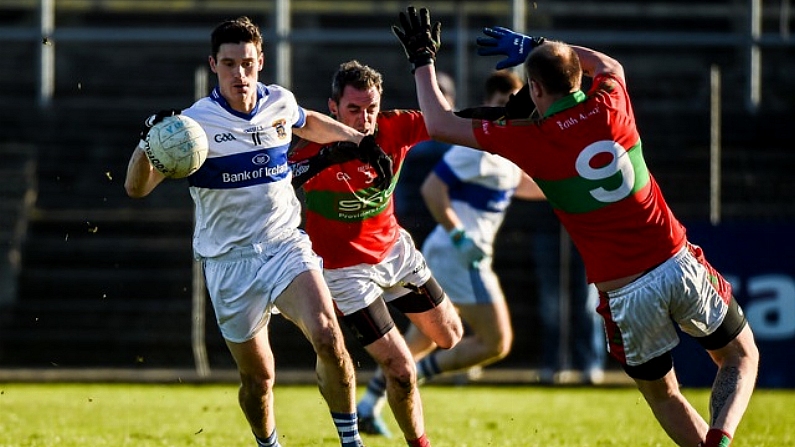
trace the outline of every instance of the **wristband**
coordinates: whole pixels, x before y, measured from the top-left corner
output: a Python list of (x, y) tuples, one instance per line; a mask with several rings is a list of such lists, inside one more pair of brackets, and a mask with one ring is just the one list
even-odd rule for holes
[(465, 230), (461, 227), (455, 227), (449, 231), (448, 230), (448, 235), (454, 245), (458, 245), (465, 237)]
[(415, 74), (416, 69), (426, 65), (430, 65), (434, 64), (435, 60), (434, 56), (428, 55), (424, 55), (416, 58), (412, 61), (412, 65), (411, 74)]

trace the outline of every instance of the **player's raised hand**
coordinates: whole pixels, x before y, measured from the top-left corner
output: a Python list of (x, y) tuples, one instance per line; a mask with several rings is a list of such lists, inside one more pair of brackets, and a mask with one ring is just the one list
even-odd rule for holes
[(496, 68), (498, 70), (515, 66), (523, 63), (532, 49), (540, 45), (545, 41), (545, 37), (533, 37), (522, 34), (503, 27), (487, 27), (481, 31), (488, 37), (479, 37), (476, 41), (478, 48), (477, 53), (482, 56), (497, 55), (504, 55), (508, 57), (497, 63)]
[(412, 65), (412, 73), (419, 67), (433, 63), (441, 43), (440, 22), (431, 23), (429, 9), (421, 8), (418, 16), (416, 8), (409, 6), (406, 11), (399, 14), (400, 27), (392, 25), (392, 33), (400, 40), (409, 61)]

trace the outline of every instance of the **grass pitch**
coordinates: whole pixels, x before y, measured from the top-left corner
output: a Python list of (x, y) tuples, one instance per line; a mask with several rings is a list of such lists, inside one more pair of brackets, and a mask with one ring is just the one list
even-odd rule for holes
[[(0, 447), (68, 447), (255, 446), (254, 441), (237, 403), (236, 385), (58, 384), (30, 384), (0, 383)], [(513, 447), (581, 447), (614, 446), (652, 447), (673, 445), (657, 424), (638, 391), (632, 388), (561, 388), (522, 386), (428, 386), (422, 388), (428, 434), (435, 447)], [(284, 447), (338, 446), (336, 433), (324, 404), (315, 386), (276, 385), (276, 412), (278, 428)], [(795, 445), (795, 391), (757, 390), (732, 447), (775, 447)], [(685, 390), (702, 414), (707, 414), (708, 390)], [(367, 447), (405, 446), (401, 439), (364, 436)], [(400, 433), (388, 409), (384, 417), (394, 434)]]

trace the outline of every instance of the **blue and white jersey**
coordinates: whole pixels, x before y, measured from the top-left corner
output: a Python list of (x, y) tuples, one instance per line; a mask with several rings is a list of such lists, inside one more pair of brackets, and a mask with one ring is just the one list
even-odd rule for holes
[[(434, 172), (442, 181), (448, 185), (452, 208), (459, 217), (468, 236), (489, 255), (493, 255), (493, 243), (514, 193), (522, 178), (522, 171), (515, 164), (500, 156), (462, 146), (452, 146), (434, 168)], [(449, 237), (441, 226), (437, 226), (429, 238), (439, 238), (440, 243), (449, 244)]]
[(194, 255), (198, 257), (213, 257), (226, 253), (235, 247), (249, 247), (253, 244), (264, 243), (294, 231), (300, 223), (300, 205), (291, 184), (291, 173), (287, 161), (287, 153), (292, 140), (292, 127), (302, 127), (305, 123), (305, 112), (298, 104), (290, 91), (279, 86), (259, 83), (257, 104), (251, 113), (246, 114), (233, 110), (221, 95), (217, 87), (209, 96), (198, 101), (181, 113), (196, 120), (206, 132), (209, 142), (208, 156), (202, 167), (189, 177), (190, 192), (195, 204), (195, 226), (193, 240)]

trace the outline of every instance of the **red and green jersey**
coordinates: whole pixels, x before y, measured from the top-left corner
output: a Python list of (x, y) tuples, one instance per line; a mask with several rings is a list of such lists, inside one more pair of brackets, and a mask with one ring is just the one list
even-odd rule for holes
[[(383, 260), (398, 238), (399, 225), (395, 216), (392, 196), (403, 161), (409, 149), (416, 144), (429, 138), (422, 115), (419, 111), (392, 110), (379, 113), (377, 121), (376, 142), (394, 161), (393, 169), (398, 173), (387, 190), (379, 190), (372, 186), (376, 174), (372, 167), (357, 160), (335, 165), (325, 169), (304, 184), (306, 211), (305, 230), (311, 238), (314, 250), (324, 261), (324, 268), (339, 268), (362, 264), (375, 264)], [(315, 155), (321, 147), (313, 142), (296, 149), (290, 161), (297, 161)]]
[(513, 120), (505, 122), (473, 121), (475, 135), (482, 148), (511, 160), (531, 176), (538, 183), (582, 256), (590, 282), (601, 282), (633, 275), (665, 261), (677, 252), (685, 242), (685, 231), (667, 205), (656, 182), (646, 166), (631, 104), (622, 80), (609, 75), (598, 75), (593, 81), (593, 86), (587, 95), (579, 91), (556, 102), (541, 120)]

